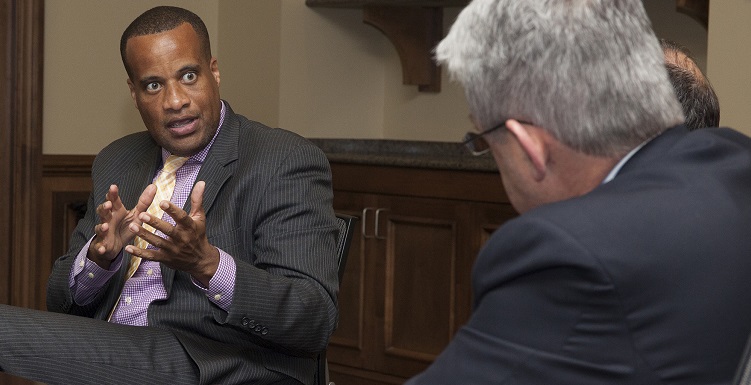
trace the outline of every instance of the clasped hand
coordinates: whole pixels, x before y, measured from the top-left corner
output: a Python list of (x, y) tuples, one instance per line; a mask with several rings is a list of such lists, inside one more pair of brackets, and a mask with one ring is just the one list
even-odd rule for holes
[[(190, 195), (191, 208), (190, 214), (166, 200), (159, 203), (161, 208), (174, 219), (176, 226), (146, 213), (156, 194), (156, 187), (152, 184), (143, 191), (135, 207), (129, 210), (125, 208), (120, 198), (117, 185), (112, 185), (108, 191), (105, 202), (99, 205), (96, 210), (100, 223), (94, 227), (95, 236), (88, 251), (88, 258), (104, 268), (108, 268), (113, 261), (124, 247), (126, 252), (144, 259), (163, 263), (173, 269), (188, 272), (196, 279), (206, 286), (218, 267), (219, 251), (209, 243), (206, 234), (206, 218), (202, 203), (205, 186), (205, 182), (199, 181), (194, 187)], [(142, 249), (130, 244), (137, 235), (157, 249)], [(141, 227), (144, 222), (165, 234), (167, 238), (162, 238)]]

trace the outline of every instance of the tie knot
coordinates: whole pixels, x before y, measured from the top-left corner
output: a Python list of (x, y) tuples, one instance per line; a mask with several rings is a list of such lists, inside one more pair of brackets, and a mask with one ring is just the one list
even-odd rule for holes
[(174, 155), (170, 155), (165, 161), (162, 171), (164, 173), (169, 174), (174, 172), (184, 164), (189, 158), (187, 157), (182, 157)]

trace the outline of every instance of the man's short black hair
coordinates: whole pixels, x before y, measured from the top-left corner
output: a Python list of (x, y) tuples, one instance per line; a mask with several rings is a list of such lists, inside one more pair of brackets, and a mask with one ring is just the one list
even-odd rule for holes
[(707, 127), (718, 127), (720, 119), (720, 107), (718, 98), (712, 86), (706, 76), (702, 73), (690, 51), (686, 48), (670, 40), (661, 39), (660, 43), (666, 56), (673, 55), (674, 60), (666, 60), (665, 64), (670, 80), (684, 112), (686, 126), (691, 130)]
[(133, 20), (123, 33), (120, 42), (120, 51), (122, 60), (129, 77), (131, 76), (131, 71), (126, 59), (126, 45), (128, 40), (133, 37), (155, 34), (171, 30), (185, 23), (189, 23), (196, 33), (202, 46), (201, 49), (203, 54), (207, 59), (211, 59), (211, 51), (208, 31), (202, 19), (194, 13), (182, 8), (170, 6), (159, 6), (148, 10)]

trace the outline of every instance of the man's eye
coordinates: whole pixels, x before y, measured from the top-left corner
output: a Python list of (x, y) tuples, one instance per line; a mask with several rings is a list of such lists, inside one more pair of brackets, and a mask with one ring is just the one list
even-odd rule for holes
[(183, 75), (183, 80), (187, 82), (194, 82), (197, 78), (197, 74), (193, 72), (188, 72)]
[(151, 82), (146, 85), (146, 90), (149, 91), (155, 91), (159, 89), (160, 88), (160, 84), (156, 82)]

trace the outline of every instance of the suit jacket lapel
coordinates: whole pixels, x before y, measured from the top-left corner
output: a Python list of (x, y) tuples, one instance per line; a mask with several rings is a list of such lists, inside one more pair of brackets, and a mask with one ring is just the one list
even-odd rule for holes
[[(232, 175), (232, 171), (228, 166), (238, 158), (239, 127), (240, 123), (239, 119), (225, 100), (226, 111), (225, 116), (220, 132), (217, 136), (196, 178), (196, 182), (204, 180), (206, 184), (203, 201), (203, 207), (207, 215), (214, 203), (221, 188)], [(161, 264), (162, 278), (168, 296), (170, 295), (175, 273), (173, 269)], [(190, 212), (191, 204), (189, 197), (183, 208), (186, 212)]]
[[(204, 210), (208, 213), (213, 205), (221, 188), (232, 175), (232, 170), (228, 166), (238, 159), (239, 128), (240, 122), (238, 117), (234, 113), (228, 103), (224, 101), (227, 109), (225, 116), (220, 132), (213, 144), (197, 176), (196, 181), (206, 181), (206, 188), (204, 192), (203, 206)], [(189, 198), (184, 209), (189, 212), (191, 207)]]
[[(161, 164), (161, 147), (155, 146), (153, 151), (149, 151), (136, 161), (136, 164), (125, 172), (122, 180), (119, 185), (120, 186), (120, 195), (124, 205), (128, 208), (132, 208), (136, 205), (141, 194), (148, 184), (152, 183), (155, 174)], [(123, 189), (122, 186), (128, 186), (129, 188)]]

